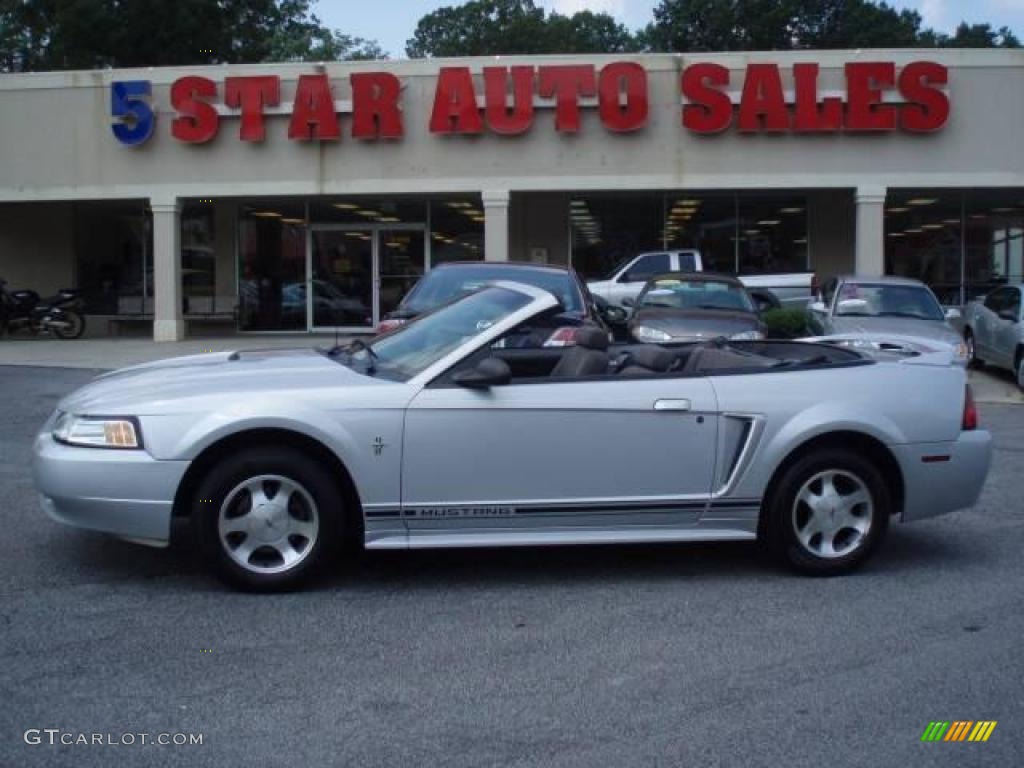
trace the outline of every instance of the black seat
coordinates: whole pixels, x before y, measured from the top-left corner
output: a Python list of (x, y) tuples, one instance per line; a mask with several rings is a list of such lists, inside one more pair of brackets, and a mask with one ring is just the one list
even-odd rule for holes
[(624, 376), (647, 375), (654, 373), (663, 373), (668, 371), (675, 360), (675, 355), (667, 350), (655, 345), (650, 345), (639, 349), (631, 353), (627, 365), (619, 373)]
[(609, 340), (605, 331), (595, 326), (582, 326), (576, 332), (575, 345), (567, 349), (551, 373), (551, 377), (578, 377), (604, 374), (608, 372), (609, 358), (607, 351)]

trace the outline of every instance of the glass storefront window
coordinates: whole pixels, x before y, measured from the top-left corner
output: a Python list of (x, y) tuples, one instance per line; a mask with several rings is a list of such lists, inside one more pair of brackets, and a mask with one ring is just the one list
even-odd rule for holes
[(736, 229), (737, 222), (736, 199), (734, 195), (679, 194), (668, 198), (666, 219), (667, 249), (696, 249), (701, 253), (704, 270), (728, 273), (735, 273), (737, 236)]
[(484, 213), (480, 196), (461, 196), (433, 199), (430, 203), (431, 266), (452, 261), (471, 261), (483, 259), (484, 231)]
[(189, 313), (213, 313), (215, 309), (214, 304), (216, 265), (214, 217), (213, 207), (210, 203), (187, 202), (183, 207), (181, 215), (181, 248), (182, 286), (184, 298), (184, 312)]
[(738, 198), (739, 220), (737, 237), (738, 241), (739, 274), (761, 274), (802, 272), (809, 269), (808, 248), (807, 205), (805, 196), (786, 197), (772, 194), (742, 194)]
[(664, 250), (663, 231), (665, 220), (665, 202), (663, 193), (595, 193), (573, 196), (570, 201), (570, 224), (572, 232), (572, 265), (583, 276), (593, 278), (608, 275), (621, 263), (645, 251)]
[(343, 197), (345, 198), (311, 200), (309, 206), (309, 215), (311, 224), (326, 223), (380, 225), (396, 223), (425, 223), (427, 219), (427, 204), (425, 200), (399, 197), (383, 198), (371, 198)]
[(807, 271), (809, 258), (806, 195), (787, 193), (706, 193), (686, 191), (665, 193), (590, 193), (571, 197), (569, 214), (572, 233), (572, 264), (587, 279), (607, 275), (619, 264), (642, 252), (693, 249), (700, 251), (705, 270), (739, 274)]
[(956, 305), (990, 291), (996, 286), (1024, 279), (1024, 192), (1018, 189), (994, 190), (955, 190), (914, 189), (890, 191), (886, 207), (886, 273), (920, 279), (933, 289), (943, 304)]
[(889, 194), (885, 210), (886, 274), (918, 279), (930, 286), (943, 304), (960, 304), (962, 230), (961, 215), (962, 200), (960, 192), (941, 192), (933, 190), (899, 190)]
[(76, 260), (77, 287), (82, 291), (87, 314), (148, 315), (153, 313), (152, 234), (151, 217), (144, 201), (119, 201), (115, 202), (77, 203), (74, 212), (74, 236)]
[(269, 201), (249, 203), (240, 206), (238, 241), (239, 269), (238, 291), (239, 312), (238, 321), (240, 330), (302, 330), (307, 330), (305, 204), (300, 202)]

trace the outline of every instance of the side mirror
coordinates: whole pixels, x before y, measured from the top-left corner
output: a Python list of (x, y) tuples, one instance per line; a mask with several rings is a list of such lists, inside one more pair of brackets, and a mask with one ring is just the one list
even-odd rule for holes
[(601, 312), (605, 320), (611, 324), (619, 325), (628, 321), (628, 313), (623, 307), (607, 306)]
[(1017, 310), (1011, 308), (1007, 308), (999, 311), (997, 316), (1001, 319), (1011, 322), (1017, 322), (1018, 318), (1017, 314)]
[(622, 299), (622, 303), (623, 307), (631, 308), (636, 305), (636, 300), (631, 297), (626, 297)]
[(815, 301), (810, 303), (808, 307), (809, 311), (820, 314), (826, 314), (828, 310), (826, 304), (821, 301)]
[(959, 309), (955, 308), (946, 308), (944, 311), (944, 315), (946, 320), (957, 320), (961, 318), (961, 313)]
[(509, 384), (511, 380), (511, 370), (506, 362), (496, 357), (487, 357), (480, 361), (474, 368), (458, 372), (453, 378), (454, 383), (463, 387), (477, 389), (485, 389), (495, 386), (500, 386)]

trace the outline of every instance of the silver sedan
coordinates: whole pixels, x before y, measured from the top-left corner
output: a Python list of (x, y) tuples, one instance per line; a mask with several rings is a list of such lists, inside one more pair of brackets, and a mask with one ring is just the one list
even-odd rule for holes
[(988, 364), (1013, 371), (1019, 387), (1024, 391), (1024, 317), (1022, 313), (1022, 297), (1024, 283), (998, 288), (981, 299), (971, 302), (964, 309), (964, 336), (972, 364)]
[(922, 282), (908, 278), (842, 276), (826, 282), (823, 291), (823, 300), (809, 304), (808, 323), (816, 336), (839, 336), (853, 334), (911, 340), (912, 349), (942, 347), (952, 350), (955, 362), (961, 365), (967, 364), (967, 346), (949, 322), (960, 317), (959, 309), (944, 310), (931, 290)]
[(371, 549), (390, 549), (762, 539), (781, 560), (804, 572), (833, 575), (858, 566), (880, 545), (891, 519), (908, 522), (974, 505), (990, 463), (990, 435), (979, 428), (964, 369), (950, 365), (948, 353), (880, 363), (854, 350), (810, 343), (757, 341), (671, 345), (611, 345), (602, 328), (581, 327), (574, 347), (521, 348), (502, 343), (561, 312), (557, 297), (539, 288), (504, 281), (484, 288), (373, 341), (331, 349), (218, 353), (167, 360), (106, 374), (61, 401), (34, 441), (34, 476), (44, 510), (59, 521), (155, 545), (167, 544), (174, 515), (189, 517), (203, 555), (219, 574), (235, 587), (266, 590), (291, 587), (319, 573), (347, 540)]

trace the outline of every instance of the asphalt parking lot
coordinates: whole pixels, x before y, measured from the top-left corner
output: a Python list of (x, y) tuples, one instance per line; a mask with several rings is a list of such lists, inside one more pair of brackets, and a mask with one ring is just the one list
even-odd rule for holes
[[(206, 576), (185, 545), (157, 551), (60, 526), (46, 518), (36, 504), (28, 467), (30, 440), (60, 396), (91, 378), (90, 371), (0, 366), (0, 491), (3, 519), (0, 618), (0, 766), (210, 765), (503, 766), (1011, 766), (1024, 755), (1024, 498), (1024, 406), (982, 405), (982, 423), (995, 434), (995, 464), (978, 508), (893, 530), (884, 548), (866, 570), (845, 578), (817, 580), (793, 576), (762, 563), (756, 546), (744, 544), (457, 552), (375, 553), (339, 567), (330, 584), (294, 595), (254, 596), (231, 593)], [(53, 746), (24, 744), (24, 731), (47, 728), (74, 733), (202, 733), (202, 746)], [(931, 720), (998, 720), (988, 743), (921, 743), (920, 736)]]

